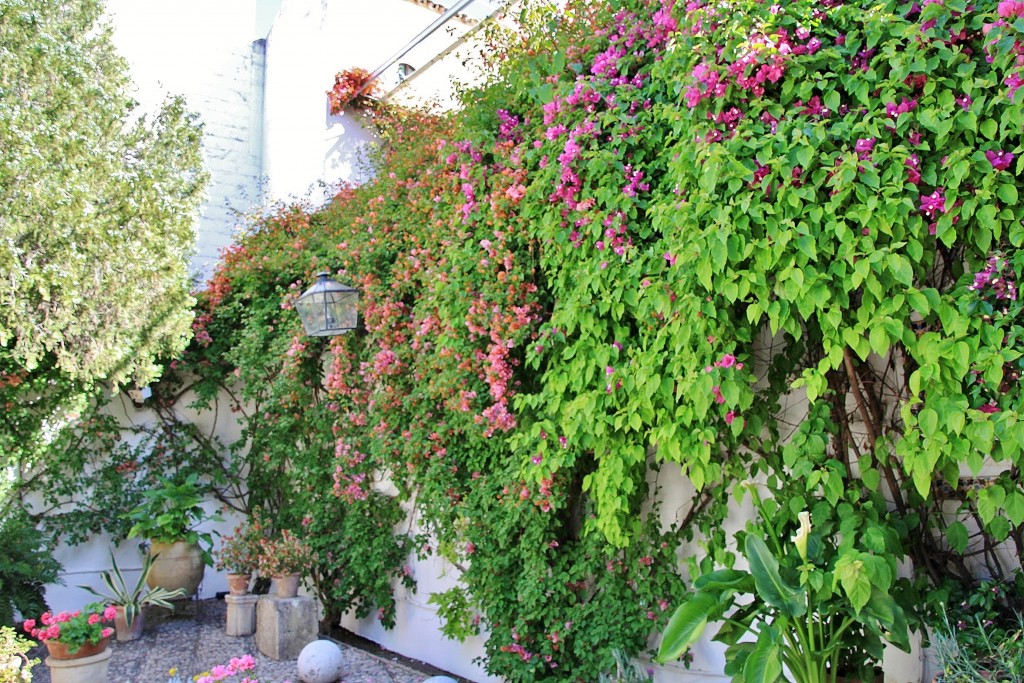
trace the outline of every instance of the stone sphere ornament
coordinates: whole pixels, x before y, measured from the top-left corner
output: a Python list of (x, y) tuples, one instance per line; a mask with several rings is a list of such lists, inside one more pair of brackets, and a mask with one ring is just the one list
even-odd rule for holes
[(340, 647), (334, 643), (327, 640), (315, 640), (304, 647), (298, 657), (297, 666), (299, 679), (305, 683), (334, 683), (341, 679), (343, 671), (343, 655)]

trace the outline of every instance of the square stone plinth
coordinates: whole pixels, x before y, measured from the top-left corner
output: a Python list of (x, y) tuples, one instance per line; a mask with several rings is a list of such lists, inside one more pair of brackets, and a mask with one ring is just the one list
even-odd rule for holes
[(276, 660), (297, 659), (302, 649), (318, 637), (318, 626), (315, 601), (308, 597), (282, 598), (269, 595), (259, 596), (257, 605), (256, 644), (260, 652), (266, 656)]
[(250, 594), (242, 595), (225, 595), (224, 599), (227, 607), (226, 620), (226, 636), (249, 636), (255, 632), (256, 622), (256, 608), (258, 596)]

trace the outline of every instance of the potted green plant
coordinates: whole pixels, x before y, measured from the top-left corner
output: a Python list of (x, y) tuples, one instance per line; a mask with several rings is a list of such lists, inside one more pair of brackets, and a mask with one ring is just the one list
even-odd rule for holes
[(47, 646), (50, 656), (56, 659), (69, 659), (86, 657), (104, 650), (114, 630), (110, 625), (114, 618), (114, 609), (96, 601), (75, 612), (64, 611), (54, 615), (48, 611), (43, 613), (38, 619), (28, 619), (23, 622), (23, 629), (33, 637), (41, 641)]
[[(852, 675), (863, 682), (875, 679), (874, 664), (881, 659), (883, 643), (887, 641), (909, 652), (909, 627), (903, 610), (890, 593), (897, 577), (894, 556), (860, 547), (852, 526), (842, 538), (837, 527), (826, 527), (825, 532), (813, 530), (810, 511), (799, 512), (800, 526), (787, 544), (774, 525), (778, 509), (768, 510), (753, 485), (748, 486), (761, 520), (752, 522), (737, 536), (750, 570), (707, 568), (693, 583), (690, 595), (675, 611), (664, 631), (656, 661), (669, 662), (684, 654), (712, 621), (723, 622), (714, 639), (727, 644), (725, 673), (749, 683), (776, 683), (786, 667), (795, 683), (834, 683)], [(824, 519), (827, 503), (818, 506)], [(845, 508), (830, 516), (843, 518)], [(841, 671), (844, 660), (853, 670)]]
[(221, 521), (220, 516), (208, 514), (202, 504), (206, 492), (199, 483), (197, 474), (192, 473), (180, 482), (170, 478), (160, 478), (159, 485), (144, 492), (144, 501), (127, 514), (134, 523), (128, 537), (144, 537), (150, 541), (150, 552), (157, 557), (147, 577), (147, 583), (152, 589), (161, 586), (169, 591), (181, 590), (185, 596), (194, 594), (202, 580), (205, 566), (213, 563), (211, 552), (213, 542), (212, 533), (197, 531), (199, 524), (205, 521)]
[(997, 598), (1004, 590), (998, 582), (984, 581), (962, 602), (952, 601), (941, 613), (941, 621), (934, 627), (931, 640), (931, 648), (941, 671), (935, 678), (936, 683), (967, 683), (975, 681), (998, 681), (1002, 683), (1024, 683), (1024, 617), (1012, 607), (997, 604)]
[(220, 547), (215, 553), (217, 570), (228, 571), (227, 578), (230, 594), (237, 595), (248, 593), (252, 574), (257, 568), (261, 549), (262, 531), (257, 519), (253, 522), (242, 524), (236, 527), (233, 533), (222, 537)]
[(285, 529), (278, 539), (264, 539), (261, 544), (258, 562), (258, 570), (261, 575), (273, 579), (277, 596), (283, 598), (296, 597), (301, 576), (307, 570), (312, 559), (312, 552), (309, 546)]
[(96, 602), (74, 612), (61, 612), (55, 615), (48, 611), (43, 613), (38, 619), (29, 619), (23, 622), (23, 628), (32, 637), (44, 643), (49, 653), (46, 663), (50, 670), (51, 683), (73, 683), (83, 681), (106, 681), (111, 653), (107, 646), (114, 629), (110, 625), (114, 618), (115, 608)]
[(101, 593), (90, 586), (84, 585), (78, 586), (103, 599), (106, 604), (114, 607), (116, 611), (115, 620), (116, 636), (118, 641), (128, 641), (137, 639), (141, 636), (143, 625), (142, 607), (150, 604), (173, 609), (173, 605), (167, 601), (184, 596), (182, 589), (170, 590), (160, 587), (146, 589), (146, 580), (158, 555), (151, 552), (145, 555), (140, 576), (133, 586), (129, 587), (111, 552), (112, 569), (101, 572), (101, 579), (109, 592), (108, 594)]

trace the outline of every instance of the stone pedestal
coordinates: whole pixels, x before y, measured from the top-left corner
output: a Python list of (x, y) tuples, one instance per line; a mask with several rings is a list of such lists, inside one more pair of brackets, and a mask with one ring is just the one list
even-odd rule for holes
[(256, 624), (256, 609), (258, 596), (251, 594), (227, 595), (223, 598), (227, 606), (226, 629), (226, 636), (246, 636), (251, 635), (255, 632)]
[(266, 656), (276, 660), (284, 660), (297, 659), (303, 648), (318, 637), (318, 625), (315, 601), (308, 597), (280, 598), (270, 595), (263, 595), (258, 598), (257, 608), (256, 643), (258, 650)]
[(49, 656), (45, 661), (50, 671), (50, 679), (52, 683), (107, 683), (109, 660), (112, 655), (112, 650), (108, 648), (98, 654), (82, 658), (59, 660)]

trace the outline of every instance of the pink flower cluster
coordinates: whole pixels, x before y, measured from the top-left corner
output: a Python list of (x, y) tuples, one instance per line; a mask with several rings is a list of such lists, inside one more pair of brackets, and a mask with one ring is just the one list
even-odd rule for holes
[(998, 3), (997, 10), (998, 15), (1005, 19), (1015, 19), (1024, 16), (1024, 2), (1017, 0), (1004, 0)]
[[(709, 373), (714, 372), (715, 368), (724, 369), (728, 369), (743, 370), (744, 364), (738, 361), (734, 355), (726, 353), (711, 366), (705, 367), (705, 372)], [(726, 404), (726, 399), (722, 393), (720, 384), (712, 387), (712, 395), (715, 403), (721, 405)], [(728, 410), (724, 417), (726, 424), (731, 425), (739, 415), (733, 410)]]
[[(81, 609), (73, 612), (63, 611), (55, 615), (48, 611), (41, 615), (38, 622), (34, 619), (28, 619), (23, 622), (22, 627), (31, 636), (41, 641), (61, 641), (62, 630), (60, 624), (67, 624), (75, 620), (84, 620), (89, 626), (102, 625), (103, 621), (112, 622), (116, 615), (116, 609), (112, 606), (108, 606), (101, 612), (91, 612), (85, 615)], [(103, 627), (95, 636), (106, 638), (113, 634), (113, 629), (109, 627)], [(90, 606), (93, 610), (100, 605)]]
[[(193, 678), (195, 683), (216, 683), (230, 678), (237, 675), (254, 670), (256, 666), (255, 658), (251, 655), (246, 654), (240, 657), (232, 658), (227, 665), (219, 665), (215, 666), (207, 673), (201, 674)], [(256, 679), (246, 675), (238, 683), (258, 683), (260, 682)]]
[(922, 195), (920, 199), (920, 209), (923, 214), (930, 219), (935, 219), (938, 214), (946, 213), (946, 199), (943, 190), (937, 189), (929, 195)]
[(1008, 169), (1015, 157), (1014, 153), (1008, 151), (998, 150), (989, 150), (984, 153), (986, 158), (994, 169), (998, 171), (1002, 171)]
[[(622, 10), (614, 16), (614, 24), (609, 27), (595, 27), (595, 35), (608, 38), (605, 49), (593, 56), (585, 72), (576, 76), (572, 91), (566, 95), (557, 94), (543, 106), (546, 140), (556, 141), (566, 137), (557, 159), (561, 172), (559, 182), (548, 198), (552, 204), (564, 204), (568, 210), (586, 211), (592, 200), (580, 198), (584, 184), (578, 167), (590, 142), (596, 140), (604, 144), (603, 134), (610, 139), (626, 139), (638, 132), (629, 128), (615, 135), (597, 125), (602, 111), (614, 112), (619, 116), (634, 117), (641, 109), (648, 109), (653, 105), (650, 101), (629, 100), (630, 93), (643, 87), (647, 79), (646, 73), (636, 68), (636, 60), (644, 58), (649, 51), (664, 47), (670, 34), (678, 28), (670, 13), (675, 0), (652, 0), (651, 4), (659, 9), (644, 17)], [(626, 182), (622, 189), (624, 196), (633, 197), (650, 189), (642, 171), (628, 165), (625, 170)], [(571, 127), (564, 122), (578, 111), (583, 113), (582, 120)], [(581, 243), (580, 232), (573, 231), (572, 243), (577, 247)], [(576, 221), (576, 228), (583, 227), (590, 219), (583, 217)], [(543, 147), (543, 140), (535, 140), (534, 147)], [(546, 156), (540, 162), (542, 169), (548, 165)]]
[(366, 500), (369, 496), (366, 473), (359, 471), (355, 471), (363, 462), (367, 456), (342, 439), (337, 439), (335, 446), (335, 458), (337, 462), (333, 476), (333, 491), (335, 495), (351, 503), (358, 500)]
[[(777, 83), (784, 75), (787, 63), (793, 55), (813, 55), (822, 48), (823, 42), (806, 28), (800, 26), (792, 37), (787, 29), (780, 29), (770, 34), (755, 33), (747, 39), (740, 54), (723, 68), (720, 62), (713, 62), (706, 59), (692, 70), (690, 76), (694, 83), (684, 91), (683, 99), (691, 109), (704, 100), (723, 98), (730, 87), (736, 87), (754, 97), (763, 97), (768, 84)], [(807, 112), (819, 115), (822, 111), (818, 100), (818, 106)]]
[(1017, 300), (1018, 293), (1015, 281), (1010, 277), (1014, 272), (1004, 256), (997, 254), (990, 257), (986, 263), (985, 268), (975, 274), (974, 281), (969, 287), (970, 290), (982, 293), (989, 293), (998, 300), (1013, 301)]

